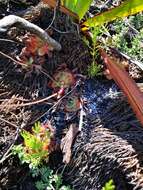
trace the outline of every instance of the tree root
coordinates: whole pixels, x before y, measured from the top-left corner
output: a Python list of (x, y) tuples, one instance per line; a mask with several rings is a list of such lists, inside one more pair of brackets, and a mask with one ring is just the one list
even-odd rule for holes
[(7, 16), (0, 20), (0, 32), (5, 32), (11, 27), (16, 26), (27, 30), (35, 34), (40, 38), (51, 46), (56, 50), (59, 51), (61, 50), (61, 46), (60, 43), (59, 43), (49, 36), (43, 29), (36, 25), (32, 23), (31, 23), (23, 18), (22, 18), (18, 16), (12, 15), (8, 15), (10, 16)]

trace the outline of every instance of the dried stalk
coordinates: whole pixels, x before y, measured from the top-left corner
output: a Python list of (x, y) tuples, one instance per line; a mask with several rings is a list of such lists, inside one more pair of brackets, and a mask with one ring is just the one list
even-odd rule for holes
[(35, 34), (40, 38), (51, 46), (56, 50), (60, 51), (61, 50), (61, 46), (60, 43), (59, 43), (49, 36), (43, 29), (36, 25), (32, 23), (31, 23), (23, 18), (22, 18), (18, 16), (12, 15), (8, 15), (10, 16), (5, 16), (4, 18), (0, 20), (0, 32), (5, 32), (10, 28), (14, 26), (16, 26), (27, 30)]
[(15, 128), (18, 128), (18, 126), (10, 122), (9, 121), (2, 118), (0, 118), (1, 121), (8, 124), (9, 125), (10, 125)]
[[(52, 98), (57, 96), (57, 93), (55, 93), (45, 98), (39, 99), (40, 100), (35, 100), (30, 102), (19, 104), (15, 104), (5, 105), (9, 108), (14, 108), (23, 107), (30, 106), (44, 102)], [(0, 109), (4, 108), (6, 106), (4, 105), (0, 105)]]

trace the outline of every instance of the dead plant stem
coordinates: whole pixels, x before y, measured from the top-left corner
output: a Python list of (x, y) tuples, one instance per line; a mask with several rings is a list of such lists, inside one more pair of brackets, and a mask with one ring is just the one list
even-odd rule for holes
[(15, 128), (18, 128), (18, 126), (4, 119), (0, 117), (0, 119), (1, 121), (6, 123), (10, 125)]
[[(14, 108), (23, 107), (30, 106), (41, 103), (50, 99), (57, 96), (57, 93), (56, 93), (52, 94), (52, 95), (45, 98), (39, 100), (35, 100), (31, 102), (28, 102), (23, 104), (15, 105), (17, 104), (12, 104), (8, 105), (8, 108)], [(0, 105), (0, 108), (3, 108), (4, 106), (5, 105)]]

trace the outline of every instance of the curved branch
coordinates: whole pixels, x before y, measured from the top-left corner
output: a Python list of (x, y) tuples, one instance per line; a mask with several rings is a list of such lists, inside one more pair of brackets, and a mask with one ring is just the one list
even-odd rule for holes
[(60, 51), (61, 50), (61, 46), (60, 43), (59, 43), (49, 36), (43, 29), (36, 25), (32, 23), (31, 23), (23, 18), (22, 18), (18, 16), (12, 15), (10, 15), (5, 17), (0, 20), (0, 32), (6, 32), (10, 27), (15, 26), (25, 29), (35, 34), (40, 38), (51, 46), (56, 50)]

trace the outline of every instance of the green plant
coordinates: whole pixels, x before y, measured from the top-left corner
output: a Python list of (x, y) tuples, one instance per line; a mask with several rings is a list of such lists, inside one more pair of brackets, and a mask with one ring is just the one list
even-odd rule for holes
[[(126, 17), (130, 15), (132, 15), (142, 11), (143, 9), (143, 5), (142, 0), (126, 0), (119, 6), (104, 12), (94, 16), (94, 17), (86, 19), (86, 21), (82, 23), (85, 25), (100, 26), (108, 22), (110, 22), (116, 19)], [(62, 2), (65, 7), (66, 7), (73, 12), (75, 12), (79, 17), (80, 20), (88, 10), (90, 5), (93, 2), (90, 0), (86, 1), (78, 0), (68, 1), (70, 0), (63, 0)], [(48, 0), (47, 0), (47, 4), (48, 2)], [(52, 0), (54, 1), (56, 0)]]
[[(19, 56), (17, 56), (17, 59), (21, 64), (24, 68), (28, 68), (29, 69), (33, 67), (31, 66), (35, 66), (35, 68), (41, 68), (41, 66), (45, 61), (44, 57), (46, 54), (50, 55), (50, 53), (53, 49), (53, 48), (41, 39), (36, 35), (32, 34), (25, 34), (24, 38), (23, 36), (24, 49), (23, 47)], [(39, 57), (40, 58), (38, 64), (37, 63), (37, 57)]]
[(47, 159), (49, 154), (49, 149), (51, 134), (49, 130), (41, 126), (41, 125), (38, 121), (32, 129), (32, 133), (29, 132), (24, 130), (21, 132), (21, 136), (22, 136), (24, 140), (24, 144), (16, 145), (13, 148), (12, 152), (14, 155), (18, 154), (18, 156), (22, 164), (25, 163), (29, 164), (30, 169), (31, 168), (34, 168), (38, 166), (42, 163), (42, 161)]
[(44, 166), (40, 168), (36, 168), (32, 170), (31, 171), (32, 177), (40, 179), (35, 183), (37, 189), (40, 190), (46, 190), (44, 189), (49, 190), (71, 190), (70, 186), (67, 186), (63, 185), (63, 183), (62, 176), (57, 174), (54, 174), (53, 170), (52, 170), (48, 167), (46, 166)]
[(69, 0), (62, 0), (62, 4), (70, 10), (75, 13), (79, 16), (79, 19), (82, 19), (85, 14), (88, 10), (93, 0), (85, 0), (87, 1), (79, 0), (71, 0), (73, 1)]
[(35, 123), (35, 125), (32, 129), (32, 133), (29, 132), (24, 130), (21, 132), (21, 136), (22, 136), (24, 140), (24, 144), (16, 145), (14, 146), (12, 151), (13, 155), (17, 154), (22, 164), (24, 163), (28, 164), (30, 169), (30, 173), (31, 173), (33, 178), (37, 178), (38, 179), (35, 183), (37, 189), (40, 190), (66, 190), (70, 190), (72, 189), (68, 186), (63, 185), (62, 175), (54, 174), (53, 170), (52, 170), (47, 166), (42, 165), (42, 161), (47, 160), (50, 152), (51, 132), (46, 128), (42, 126), (41, 126), (40, 122), (37, 123)]
[[(82, 26), (88, 26), (92, 32), (92, 30), (95, 30), (95, 32), (98, 28), (98, 26), (103, 26), (103, 24), (113, 21), (113, 20), (129, 16), (130, 15), (132, 15), (142, 11), (143, 9), (143, 7), (142, 0), (127, 0), (124, 2), (119, 6), (104, 12), (94, 16), (95, 17), (85, 19), (84, 23), (83, 21), (81, 25)], [(79, 16), (79, 22), (81, 19), (85, 14), (87, 12), (92, 1), (88, 0), (88, 1), (75, 0), (71, 1), (67, 0), (63, 0), (62, 2), (62, 6), (63, 5), (69, 9), (69, 11), (71, 11), (75, 13)], [(88, 68), (88, 75), (92, 77), (98, 75), (98, 72), (100, 75), (100, 66), (96, 64), (97, 53), (96, 55), (97, 51), (95, 49), (95, 44), (94, 35), (91, 36), (94, 45), (93, 46), (93, 50), (91, 50), (92, 59), (93, 59), (91, 64)], [(138, 39), (133, 41), (133, 48), (134, 50), (137, 46)], [(126, 42), (122, 39), (120, 44), (122, 43), (126, 49), (126, 46), (127, 48)], [(85, 27), (81, 27), (82, 32), (84, 30), (85, 30)], [(98, 35), (95, 35), (95, 39), (97, 36)], [(85, 35), (87, 33), (84, 31)]]
[(118, 34), (113, 37), (113, 41), (112, 45), (115, 47), (116, 47), (122, 52), (132, 57), (133, 59), (143, 61), (143, 47), (142, 49), (143, 44), (142, 42), (143, 36), (143, 32), (141, 32), (133, 38), (131, 40), (129, 44), (128, 41), (120, 34)]
[(84, 23), (84, 24), (92, 26), (100, 26), (104, 24), (120, 18), (123, 18), (128, 16), (133, 15), (137, 13), (142, 11), (143, 9), (143, 5), (142, 0), (127, 0), (125, 1), (119, 6), (104, 12), (94, 16), (94, 17), (87, 19)]
[(141, 28), (138, 32), (137, 30), (133, 28), (137, 25), (140, 29), (141, 25), (143, 28), (143, 21), (142, 23), (143, 17), (143, 15), (139, 14), (138, 15), (129, 17), (128, 19), (123, 22), (122, 20), (119, 20), (114, 23), (113, 24), (114, 31), (117, 32), (111, 37), (106, 38), (106, 42), (105, 40), (106, 45), (114, 47), (120, 50), (121, 52), (126, 54), (130, 56), (133, 60), (137, 60), (141, 62), (143, 61), (143, 41), (142, 43), (143, 37), (143, 31)]
[[(90, 37), (92, 38), (93, 44), (93, 50), (91, 50), (92, 59), (92, 64), (89, 66), (88, 71), (89, 76), (93, 76), (98, 75), (99, 72), (100, 74), (100, 66), (97, 65), (95, 60), (96, 60), (97, 57), (95, 48), (97, 48), (97, 44), (95, 43), (95, 39), (97, 38), (97, 34), (98, 26), (102, 26), (106, 23), (110, 22), (116, 19), (127, 17), (127, 16), (135, 14), (142, 11), (143, 9), (143, 5), (142, 0), (126, 0), (119, 6), (99, 14), (95, 15), (94, 17), (85, 19), (85, 21), (80, 24), (81, 28), (84, 34), (88, 34), (83, 30), (85, 30), (85, 26), (88, 26), (93, 34), (95, 33), (96, 35), (91, 35)], [(92, 0), (83, 1), (81, 0), (72, 0), (74, 1), (67, 0), (63, 0), (61, 1), (62, 5), (60, 8), (60, 10), (67, 14), (72, 15), (76, 19), (78, 18), (79, 23), (81, 22), (80, 21), (88, 10), (92, 2)], [(44, 2), (52, 6), (52, 7), (56, 5), (56, 1), (54, 0), (43, 0), (43, 2)], [(71, 13), (76, 13), (76, 15), (75, 16)], [(65, 8), (69, 8), (67, 9), (65, 11)], [(91, 30), (95, 30), (94, 32)]]
[(105, 186), (101, 189), (103, 190), (115, 190), (115, 186), (113, 180), (111, 178), (108, 182), (106, 182)]
[(93, 61), (89, 67), (88, 65), (88, 76), (92, 78), (93, 77), (101, 75), (101, 66), (94, 62)]
[(83, 38), (84, 41), (88, 47), (90, 51), (90, 53), (92, 57), (92, 61), (90, 65), (88, 67), (88, 75), (89, 77), (93, 77), (101, 75), (101, 65), (98, 65), (97, 63), (97, 59), (99, 55), (98, 50), (98, 45), (97, 41), (99, 40), (100, 35), (102, 35), (102, 31), (103, 31), (102, 27), (91, 27), (91, 32), (92, 44), (92, 46), (86, 38)]

